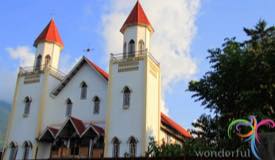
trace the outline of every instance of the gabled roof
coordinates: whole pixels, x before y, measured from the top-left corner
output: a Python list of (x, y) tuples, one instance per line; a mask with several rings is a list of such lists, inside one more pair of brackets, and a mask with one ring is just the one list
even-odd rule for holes
[(84, 58), (89, 65), (93, 68), (99, 73), (107, 80), (108, 80), (109, 76), (110, 75), (94, 63), (85, 57)]
[(91, 130), (98, 136), (104, 136), (104, 129), (100, 127), (93, 124), (91, 124), (87, 127), (86, 127), (85, 131), (82, 133), (81, 137), (82, 137), (90, 130)]
[(56, 44), (62, 47), (63, 49), (64, 47), (64, 45), (62, 40), (60, 36), (57, 28), (53, 19), (51, 19), (47, 26), (44, 29), (36, 39), (34, 43), (34, 46), (37, 47), (37, 45), (41, 42), (51, 42)]
[(54, 139), (57, 133), (58, 133), (58, 129), (51, 127), (47, 127), (41, 134), (38, 138), (38, 140), (44, 139), (42, 138), (45, 137), (47, 134), (48, 132), (50, 134), (52, 139)]
[(164, 114), (162, 112), (161, 115), (161, 122), (176, 130), (178, 132), (183, 136), (187, 138), (192, 138), (191, 134), (185, 129), (178, 124), (170, 118)]
[(73, 127), (78, 135), (80, 137), (85, 130), (86, 129), (84, 123), (83, 124), (82, 120), (75, 118), (70, 116), (70, 117), (67, 118), (65, 122), (64, 122), (62, 127), (60, 128), (55, 136), (56, 137), (58, 137), (61, 133), (64, 128), (65, 128), (68, 123), (71, 123)]
[(74, 117), (70, 117), (70, 119), (72, 122), (77, 131), (78, 131), (79, 135), (81, 135), (85, 130), (85, 126), (82, 120), (78, 119)]
[(148, 29), (152, 32), (154, 32), (154, 30), (144, 11), (139, 1), (137, 1), (136, 5), (135, 5), (130, 14), (128, 17), (120, 30), (123, 33), (126, 29), (128, 27), (134, 25), (142, 25), (148, 27)]
[(93, 69), (101, 76), (104, 77), (102, 78), (108, 81), (108, 77), (109, 77), (108, 73), (106, 72), (94, 63), (87, 58), (83, 56), (81, 59), (74, 67), (66, 77), (52, 92), (53, 95), (56, 96), (62, 91), (62, 90), (70, 81), (76, 74), (85, 63)]

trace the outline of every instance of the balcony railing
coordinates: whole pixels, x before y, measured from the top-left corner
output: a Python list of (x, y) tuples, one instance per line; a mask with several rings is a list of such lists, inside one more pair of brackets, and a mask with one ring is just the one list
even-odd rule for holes
[(136, 51), (132, 52), (128, 52), (115, 54), (111, 53), (111, 60), (114, 61), (132, 60), (133, 60), (146, 57), (146, 56), (150, 57), (155, 64), (158, 65), (159, 65), (159, 63), (147, 49), (145, 50)]
[(53, 67), (49, 65), (42, 65), (40, 66), (24, 67), (20, 67), (19, 74), (20, 75), (29, 75), (34, 74), (45, 73), (43, 72), (47, 69), (51, 75), (52, 75), (57, 78), (57, 79), (62, 80), (65, 78), (66, 74)]

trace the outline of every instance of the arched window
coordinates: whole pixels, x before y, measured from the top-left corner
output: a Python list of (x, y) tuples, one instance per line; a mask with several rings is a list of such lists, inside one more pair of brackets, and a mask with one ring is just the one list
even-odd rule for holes
[(40, 55), (39, 54), (36, 60), (35, 68), (36, 70), (40, 70), (42, 60), (42, 56)]
[(48, 54), (45, 58), (45, 65), (49, 65), (51, 60), (51, 56), (49, 55)]
[(26, 96), (24, 100), (25, 106), (23, 116), (23, 117), (27, 117), (29, 115), (30, 111), (31, 104), (32, 100), (31, 97), (27, 96), (27, 98)]
[(117, 137), (114, 137), (112, 141), (113, 145), (113, 157), (118, 158), (119, 156), (120, 142)]
[(131, 90), (126, 86), (125, 88), (124, 86), (123, 93), (123, 107), (124, 109), (128, 109), (130, 105), (130, 98)]
[(88, 87), (86, 83), (84, 82), (82, 82), (81, 85), (81, 93), (80, 98), (82, 99), (86, 99), (87, 97), (87, 87)]
[(136, 149), (137, 141), (134, 137), (130, 137), (128, 141), (129, 143), (129, 152), (131, 157), (135, 157), (136, 155)]
[(32, 146), (31, 142), (25, 141), (23, 145), (25, 146), (23, 146), (24, 148), (23, 160), (25, 160), (29, 159), (29, 154), (31, 150)]
[(133, 40), (132, 39), (129, 43), (128, 48), (128, 52), (130, 56), (133, 56), (135, 53), (135, 41)]
[(16, 144), (13, 142), (11, 142), (10, 145), (10, 149), (9, 160), (15, 160), (16, 158), (18, 148)]
[(124, 42), (123, 47), (123, 58), (126, 58), (126, 50), (127, 46), (126, 42)]
[(95, 96), (93, 100), (94, 104), (94, 109), (93, 113), (95, 114), (99, 114), (100, 106), (100, 101), (99, 97)]
[(72, 106), (73, 104), (71, 100), (70, 99), (69, 97), (66, 101), (66, 106), (67, 104), (66, 109), (66, 114), (67, 118), (69, 116), (71, 116), (72, 112)]
[(139, 43), (138, 48), (139, 46), (139, 53), (142, 54), (144, 52), (145, 48), (145, 44), (143, 40), (140, 40)]

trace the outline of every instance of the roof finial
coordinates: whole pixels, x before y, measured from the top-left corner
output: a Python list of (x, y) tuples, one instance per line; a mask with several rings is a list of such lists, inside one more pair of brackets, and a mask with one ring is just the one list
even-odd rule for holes
[(120, 28), (121, 33), (125, 33), (123, 32), (125, 31), (127, 27), (134, 25), (140, 25), (145, 26), (152, 32), (154, 32), (153, 28), (144, 11), (141, 5), (139, 0), (137, 0), (137, 2), (134, 7), (130, 13), (128, 17), (124, 23), (121, 29)]
[(54, 20), (55, 13), (54, 9), (52, 9), (49, 14), (50, 14), (51, 20)]

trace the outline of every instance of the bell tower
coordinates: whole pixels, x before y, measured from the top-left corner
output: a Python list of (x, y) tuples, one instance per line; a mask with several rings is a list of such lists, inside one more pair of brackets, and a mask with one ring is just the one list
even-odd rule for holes
[(123, 54), (111, 54), (109, 69), (108, 96), (108, 102), (106, 119), (105, 142), (104, 153), (106, 157), (139, 157), (144, 156), (148, 146), (150, 137), (154, 137), (155, 141), (159, 141), (160, 123), (160, 66), (159, 64), (150, 53), (150, 48), (151, 36), (154, 30), (145, 13), (139, 1), (135, 5), (127, 19), (120, 30), (123, 35)]
[(41, 33), (36, 39), (34, 43), (34, 47), (36, 47), (36, 52), (34, 65), (37, 70), (38, 68), (38, 70), (47, 65), (48, 66), (50, 66), (56, 69), (58, 69), (60, 53), (64, 47), (64, 45), (60, 36), (58, 32), (57, 28), (53, 19), (51, 19), (47, 26), (44, 29)]
[[(8, 126), (7, 131), (6, 144), (12, 141), (19, 142), (23, 142), (27, 139), (32, 145), (32, 153), (30, 153), (29, 158), (36, 159), (38, 148), (38, 142), (36, 138), (39, 136), (42, 131), (42, 127), (45, 123), (44, 119), (45, 109), (50, 98), (49, 96), (54, 87), (58, 84), (64, 79), (64, 75), (58, 71), (58, 66), (60, 53), (64, 46), (53, 19), (52, 18), (48, 24), (41, 33), (36, 39), (34, 43), (34, 47), (36, 48), (36, 53), (34, 63), (34, 67), (24, 66), (20, 68), (17, 77), (16, 85), (14, 94), (13, 101), (12, 109)], [(23, 153), (18, 152), (17, 157), (23, 157)], [(20, 133), (20, 136), (17, 134)]]
[(130, 14), (120, 30), (120, 31), (123, 35), (123, 52), (124, 56), (132, 56), (146, 51), (150, 52), (150, 49), (151, 35), (154, 31), (152, 26), (145, 13), (139, 1), (138, 1), (132, 10)]

